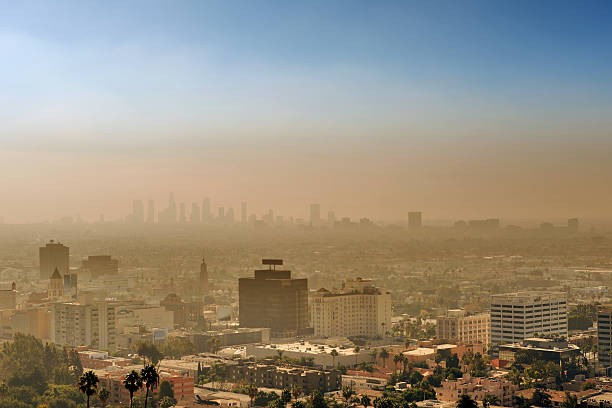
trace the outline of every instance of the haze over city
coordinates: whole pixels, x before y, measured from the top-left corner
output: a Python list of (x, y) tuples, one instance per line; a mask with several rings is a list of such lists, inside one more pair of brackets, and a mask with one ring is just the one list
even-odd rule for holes
[(391, 221), (405, 219), (407, 210), (425, 210), (431, 219), (494, 217), (518, 220), (560, 219), (575, 216), (607, 220), (612, 196), (609, 155), (612, 151), (609, 24), (598, 24), (610, 16), (606, 2), (591, 2), (584, 8), (569, 2), (490, 2), (388, 3), (379, 7), (365, 2), (255, 3), (185, 2), (181, 8), (162, 2), (130, 2), (110, 8), (103, 3), (62, 2), (4, 3), (0, 15), (0, 48), (5, 62), (0, 69), (0, 120), (0, 187), (3, 197), (0, 213), (8, 223), (35, 222), (79, 215), (84, 219), (121, 219), (134, 199), (154, 199), (161, 205), (170, 191), (189, 204), (210, 195), (218, 206), (237, 206), (245, 200), (258, 215), (273, 207), (277, 213), (306, 218), (308, 202), (316, 202), (345, 215)]

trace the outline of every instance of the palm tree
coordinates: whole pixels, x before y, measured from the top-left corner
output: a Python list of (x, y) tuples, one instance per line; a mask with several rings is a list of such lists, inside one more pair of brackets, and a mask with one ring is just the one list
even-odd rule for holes
[(372, 362), (376, 363), (376, 361), (378, 354), (376, 350), (374, 349), (370, 351), (369, 354), (372, 359)]
[(157, 386), (159, 382), (159, 375), (154, 365), (150, 364), (145, 366), (141, 371), (140, 375), (146, 389), (145, 397), (145, 401), (144, 408), (147, 408), (148, 401), (149, 391), (153, 391)]
[(220, 339), (217, 337), (212, 337), (207, 340), (207, 345), (211, 353), (216, 354), (218, 351), (220, 347)]
[(258, 390), (253, 384), (249, 384), (249, 385), (247, 388), (247, 395), (249, 396), (250, 400), (250, 405), (252, 408), (254, 399), (257, 396)]
[(364, 394), (364, 395), (361, 396), (360, 403), (366, 408), (371, 405), (371, 400), (369, 396)]
[(333, 363), (334, 368), (335, 366), (335, 359), (339, 354), (337, 350), (336, 349), (332, 349), (330, 353), (331, 357), (332, 355)]
[(78, 385), (79, 390), (85, 394), (87, 398), (87, 408), (91, 407), (90, 406), (90, 397), (96, 393), (99, 381), (99, 379), (95, 373), (91, 370), (86, 372), (81, 376), (79, 380)]
[(383, 363), (383, 368), (386, 368), (386, 360), (389, 356), (389, 354), (385, 347), (380, 350), (379, 357), (382, 359)]
[(457, 402), (456, 404), (456, 408), (478, 408), (478, 406), (477, 402), (472, 399), (469, 395), (463, 394)]
[(353, 350), (355, 354), (355, 366), (357, 366), (358, 362), (358, 358), (359, 354), (358, 354), (360, 351), (361, 350), (359, 346), (355, 346), (354, 350)]
[(398, 353), (394, 355), (393, 360), (395, 368), (395, 371), (397, 371), (397, 369), (398, 363), (402, 363), (404, 358), (404, 356), (400, 353)]
[(134, 393), (141, 389), (143, 385), (143, 381), (138, 372), (133, 370), (128, 374), (126, 375), (123, 381), (124, 386), (128, 391), (130, 395), (130, 408), (132, 408), (133, 404), (133, 397)]
[(402, 360), (403, 368), (403, 374), (407, 373), (406, 372), (409, 361), (408, 357), (407, 356), (403, 356)]
[(107, 389), (103, 387), (98, 393), (98, 397), (104, 408), (105, 406), (106, 408), (106, 403), (110, 397), (110, 393)]

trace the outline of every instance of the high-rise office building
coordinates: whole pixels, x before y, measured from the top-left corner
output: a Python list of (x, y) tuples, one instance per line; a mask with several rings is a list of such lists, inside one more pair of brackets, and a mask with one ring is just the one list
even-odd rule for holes
[(310, 222), (311, 226), (320, 226), (321, 221), (320, 212), (320, 204), (311, 204), (310, 207)]
[(578, 232), (579, 222), (578, 218), (572, 218), (567, 220), (567, 227), (570, 232)]
[(202, 206), (202, 222), (206, 223), (210, 222), (210, 221), (212, 217), (211, 211), (210, 200), (207, 196), (203, 201)]
[(230, 225), (233, 225), (235, 220), (234, 219), (234, 210), (231, 206), (230, 208), (228, 208), (225, 219), (226, 219), (226, 223)]
[(71, 347), (88, 346), (95, 349), (101, 349), (114, 350), (116, 347), (116, 340), (115, 307), (112, 302), (98, 302), (94, 304), (66, 303), (57, 303), (53, 304), (51, 312), (51, 341), (57, 345)]
[(409, 228), (414, 229), (421, 228), (422, 226), (422, 213), (420, 212), (409, 212), (408, 215), (408, 222)]
[(597, 317), (597, 346), (598, 360), (600, 367), (606, 371), (606, 375), (609, 375), (612, 370), (612, 305), (602, 305), (598, 308)]
[(247, 204), (246, 202), (242, 202), (241, 205), (241, 222), (242, 224), (246, 224), (248, 220), (247, 219)]
[(225, 211), (224, 207), (219, 207), (218, 210), (218, 215), (217, 217), (219, 222), (224, 222), (225, 218)]
[(152, 200), (148, 200), (147, 211), (147, 217), (146, 222), (150, 224), (156, 223), (155, 222), (155, 216), (154, 201)]
[(133, 208), (131, 218), (131, 222), (139, 224), (144, 223), (144, 205), (142, 200), (133, 200)]
[(436, 331), (436, 338), (441, 340), (456, 341), (466, 343), (479, 342), (487, 345), (491, 343), (490, 328), (490, 321), (491, 317), (490, 313), (486, 313), (468, 314), (464, 309), (455, 309), (447, 311), (446, 315), (437, 318)]
[(164, 210), (158, 213), (158, 222), (161, 224), (175, 224), (177, 221), (177, 209), (176, 204), (173, 193), (171, 191), (169, 199), (168, 207)]
[(560, 336), (567, 337), (568, 331), (567, 294), (562, 292), (515, 292), (517, 293), (500, 294), (491, 296), (491, 343), (495, 344), (516, 343), (528, 338), (540, 336)]
[(332, 291), (322, 288), (316, 291), (311, 297), (311, 323), (313, 327), (315, 336), (333, 337), (362, 336), (372, 337), (383, 336), (391, 329), (392, 306), (391, 295), (387, 290), (378, 288), (373, 285), (371, 280), (356, 278), (358, 279), (345, 281), (342, 289)]
[(209, 280), (207, 268), (207, 265), (204, 258), (202, 258), (202, 262), (200, 268), (199, 282), (200, 284), (200, 292), (201, 292), (203, 296), (208, 294), (209, 290)]
[(186, 216), (185, 203), (181, 202), (179, 205), (179, 222), (183, 224), (186, 223), (187, 219)]
[(49, 279), (57, 267), (59, 273), (63, 276), (69, 272), (69, 247), (65, 246), (59, 242), (51, 241), (44, 247), (39, 248), (40, 272), (40, 278), (45, 280)]
[(272, 333), (276, 335), (293, 335), (305, 333), (308, 327), (308, 288), (307, 279), (292, 279), (290, 270), (278, 270), (274, 268), (283, 264), (282, 260), (263, 260), (262, 263), (269, 266), (270, 269), (256, 270), (253, 278), (239, 278), (239, 321), (241, 327), (260, 328), (270, 328)]
[(196, 203), (192, 203), (192, 208), (190, 216), (190, 222), (194, 224), (197, 224), (201, 222), (201, 214), (199, 205)]
[(334, 211), (329, 211), (328, 214), (328, 224), (332, 226), (334, 225), (336, 220), (336, 216)]

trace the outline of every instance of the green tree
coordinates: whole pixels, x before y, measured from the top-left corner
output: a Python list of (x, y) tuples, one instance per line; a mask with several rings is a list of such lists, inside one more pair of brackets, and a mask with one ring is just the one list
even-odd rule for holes
[(176, 406), (176, 400), (173, 398), (166, 396), (162, 398), (160, 398), (159, 403), (159, 408), (169, 408), (174, 406), (175, 404)]
[(536, 388), (533, 393), (532, 397), (531, 398), (531, 404), (540, 407), (552, 407), (552, 403), (551, 396), (545, 392), (538, 388)]
[(163, 359), (163, 355), (160, 351), (155, 344), (145, 341), (141, 341), (137, 346), (136, 350), (137, 354), (143, 357), (144, 362), (145, 366), (147, 359), (151, 364), (156, 365)]
[(323, 395), (319, 390), (315, 390), (310, 394), (308, 404), (308, 408), (328, 408), (328, 404)]
[(361, 405), (362, 405), (366, 408), (372, 404), (371, 400), (369, 396), (364, 394), (364, 395), (361, 396), (360, 401)]
[(174, 394), (172, 386), (168, 381), (164, 380), (160, 382), (159, 393), (159, 398), (161, 399), (164, 397), (169, 397), (174, 399)]
[(342, 394), (343, 397), (346, 402), (349, 402), (350, 398), (354, 395), (355, 395), (355, 392), (352, 386), (348, 385), (345, 386), (341, 388), (343, 389), (341, 390)]
[(469, 395), (463, 394), (457, 402), (456, 405), (457, 408), (478, 408), (478, 405), (475, 400), (472, 399)]
[(394, 371), (397, 372), (397, 367), (399, 363), (403, 363), (403, 360), (404, 356), (400, 353), (396, 353), (393, 358), (394, 366)]
[(208, 350), (212, 353), (215, 354), (219, 351), (220, 347), (220, 339), (217, 337), (210, 337), (206, 342)]
[(149, 364), (144, 367), (141, 371), (140, 375), (146, 389), (145, 395), (144, 408), (147, 408), (149, 393), (155, 389), (159, 383), (159, 374), (156, 368), (153, 364)]
[(78, 387), (80, 391), (86, 395), (87, 404), (87, 408), (91, 407), (90, 406), (90, 397), (96, 393), (99, 381), (99, 379), (95, 373), (91, 370), (84, 373), (80, 378), (78, 383)]
[(482, 401), (483, 408), (487, 408), (492, 405), (498, 405), (500, 401), (498, 397), (492, 394), (491, 394), (486, 393)]
[(138, 372), (133, 370), (128, 374), (126, 375), (123, 381), (124, 386), (128, 391), (130, 395), (130, 408), (133, 408), (134, 393), (141, 389), (143, 385), (143, 381)]
[(293, 384), (291, 387), (291, 391), (293, 398), (297, 400), (301, 395), (302, 394), (302, 390), (300, 386), (297, 384)]
[(280, 400), (281, 399), (285, 405), (290, 402), (291, 402), (292, 396), (291, 390), (288, 388), (284, 388), (282, 391)]
[(98, 398), (102, 404), (103, 407), (106, 407), (106, 404), (108, 400), (110, 397), (110, 393), (107, 389), (103, 387), (98, 393)]
[(277, 398), (268, 402), (267, 407), (272, 408), (284, 408), (286, 407), (286, 403), (281, 400), (283, 399), (279, 398)]
[(302, 401), (301, 401), (297, 400), (299, 401), (295, 401), (291, 404), (291, 408), (307, 408), (306, 404)]

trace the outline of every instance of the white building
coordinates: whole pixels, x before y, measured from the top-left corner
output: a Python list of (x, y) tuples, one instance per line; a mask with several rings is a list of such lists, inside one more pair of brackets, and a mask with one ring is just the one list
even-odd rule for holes
[(436, 339), (454, 340), (465, 343), (480, 342), (487, 345), (490, 344), (491, 339), (490, 334), (490, 313), (467, 314), (464, 309), (452, 309), (447, 311), (446, 315), (436, 318)]
[(568, 333), (567, 302), (567, 294), (562, 292), (517, 292), (515, 293), (493, 295), (491, 299), (491, 342), (495, 344), (514, 343), (521, 342), (527, 338), (542, 336), (560, 336), (567, 337)]
[(57, 303), (52, 305), (51, 322), (51, 341), (58, 345), (71, 347), (86, 346), (98, 349), (114, 350), (116, 346), (116, 339), (115, 306), (110, 302), (97, 302), (99, 303), (85, 305), (78, 303)]
[(391, 329), (391, 294), (386, 290), (374, 287), (371, 280), (358, 279), (352, 280), (347, 280), (341, 290), (330, 291), (326, 289), (319, 289), (311, 296), (311, 324), (314, 329), (315, 336), (331, 337), (346, 336), (366, 336), (370, 337), (383, 336)]

